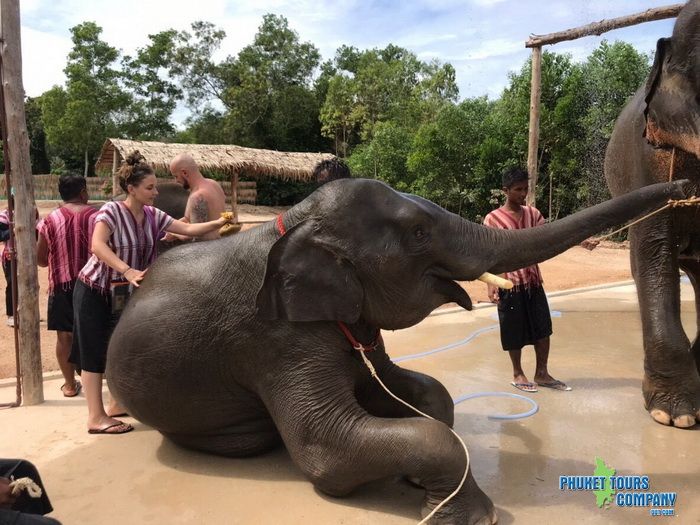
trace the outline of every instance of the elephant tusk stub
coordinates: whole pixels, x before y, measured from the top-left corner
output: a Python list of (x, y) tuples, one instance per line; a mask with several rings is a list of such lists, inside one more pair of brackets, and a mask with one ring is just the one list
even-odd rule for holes
[(477, 279), (488, 284), (490, 284), (502, 289), (509, 290), (513, 288), (513, 284), (511, 281), (487, 272), (482, 274), (479, 278)]

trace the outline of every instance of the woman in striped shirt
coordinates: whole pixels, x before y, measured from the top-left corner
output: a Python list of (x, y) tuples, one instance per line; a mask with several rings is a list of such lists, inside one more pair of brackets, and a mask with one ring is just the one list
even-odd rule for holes
[(105, 369), (108, 341), (116, 320), (113, 314), (112, 292), (122, 284), (137, 287), (156, 257), (157, 241), (164, 231), (196, 238), (219, 228), (229, 221), (223, 218), (204, 223), (190, 224), (174, 219), (152, 205), (157, 194), (155, 173), (153, 169), (137, 151), (127, 157), (119, 172), (119, 184), (128, 196), (124, 201), (106, 203), (96, 215), (91, 247), (93, 254), (79, 274), (74, 293), (74, 342), (71, 360), (83, 369), (82, 377), (88, 405), (88, 432), (92, 434), (119, 434), (134, 430), (132, 426), (115, 418), (125, 411), (113, 400), (106, 412), (102, 397), (102, 380)]

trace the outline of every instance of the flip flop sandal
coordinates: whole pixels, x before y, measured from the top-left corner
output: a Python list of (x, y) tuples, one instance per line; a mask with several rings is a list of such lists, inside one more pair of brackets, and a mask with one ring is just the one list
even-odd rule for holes
[(62, 392), (64, 397), (70, 398), (75, 397), (79, 395), (82, 389), (82, 385), (81, 382), (76, 380), (75, 383), (74, 393), (70, 394), (67, 394), (66, 391), (65, 387), (67, 387), (67, 383), (63, 384), (60, 388), (61, 392)]
[(573, 389), (567, 385), (563, 382), (558, 380), (553, 381), (555, 382), (545, 383), (538, 383), (538, 386), (552, 389), (562, 391), (570, 391)]
[(521, 383), (511, 382), (510, 384), (514, 387), (522, 391), (527, 392), (536, 392), (538, 391), (537, 387), (538, 385), (534, 383)]
[[(121, 422), (116, 423), (100, 429), (89, 429), (88, 432), (90, 434), (114, 434), (114, 435), (127, 433), (135, 429), (133, 426), (127, 423)], [(116, 427), (124, 427), (120, 429), (116, 429)]]

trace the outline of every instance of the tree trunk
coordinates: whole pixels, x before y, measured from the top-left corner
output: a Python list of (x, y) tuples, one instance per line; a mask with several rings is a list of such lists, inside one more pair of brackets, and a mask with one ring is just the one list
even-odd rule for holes
[(2, 71), (2, 85), (4, 96), (7, 144), (12, 185), (15, 191), (15, 237), (16, 246), (18, 302), (17, 306), (19, 337), (21, 351), (20, 360), (25, 403), (30, 406), (44, 401), (39, 331), (38, 283), (35, 230), (35, 207), (33, 181), (29, 151), (29, 141), (26, 126), (24, 103), (24, 91), (22, 83), (22, 69), (19, 0), (0, 0)]
[(88, 151), (86, 147), (84, 154), (84, 177), (87, 177), (88, 175)]

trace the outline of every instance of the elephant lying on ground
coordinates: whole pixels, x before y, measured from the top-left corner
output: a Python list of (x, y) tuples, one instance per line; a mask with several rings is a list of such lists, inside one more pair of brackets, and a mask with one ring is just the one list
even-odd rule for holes
[[(700, 326), (700, 207), (691, 207), (666, 211), (630, 229), (632, 271), (637, 287), (643, 327), (644, 369), (643, 393), (647, 410), (658, 423), (691, 428), (700, 419), (700, 331), (691, 345), (681, 324), (680, 307), (679, 267), (686, 272), (694, 288), (696, 309)], [(646, 83), (626, 106), (617, 121), (606, 152), (605, 173), (611, 193), (616, 196), (641, 187), (670, 179), (691, 179), (693, 195), (700, 195), (700, 0), (691, 0), (683, 8), (676, 22), (672, 37), (659, 39), (654, 64)]]
[[(377, 180), (349, 179), (328, 183), (275, 221), (216, 242), (184, 246), (159, 257), (128, 304), (111, 338), (106, 372), (111, 391), (128, 412), (182, 446), (237, 458), (264, 453), (283, 442), (292, 458), (319, 490), (340, 497), (366, 482), (399, 474), (418, 480), (426, 489), (424, 513), (433, 508), (456, 488), (465, 470), (465, 454), (450, 430), (454, 417), (453, 401), (444, 386), (432, 377), (395, 366), (387, 355), (378, 330), (412, 327), (443, 303), (454, 302), (471, 310), (471, 300), (455, 280), (473, 280), (486, 271), (497, 273), (517, 269), (554, 256), (596, 232), (663, 205), (670, 196), (683, 198), (680, 182), (650, 186), (547, 225), (519, 231), (489, 229), (463, 219), (422, 198), (397, 192)], [(459, 493), (434, 516), (437, 523), (495, 523), (495, 510), (490, 500), (479, 488), (471, 473)], [(438, 420), (420, 418), (385, 394), (373, 379), (339, 323), (346, 323), (352, 338), (373, 349), (366, 353), (384, 383), (397, 395)]]

